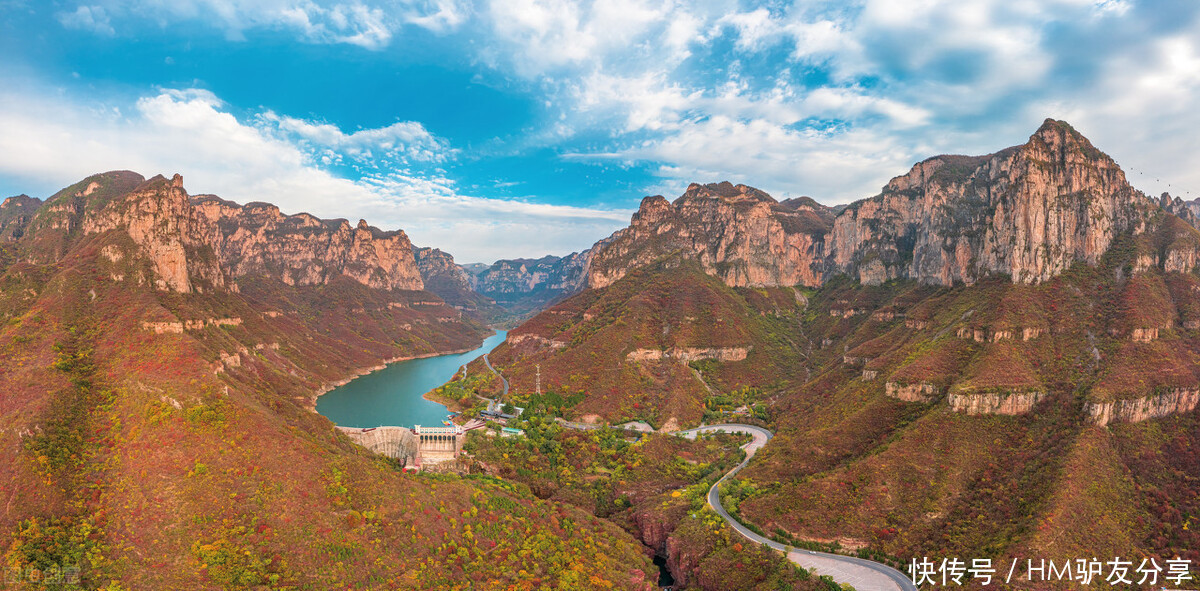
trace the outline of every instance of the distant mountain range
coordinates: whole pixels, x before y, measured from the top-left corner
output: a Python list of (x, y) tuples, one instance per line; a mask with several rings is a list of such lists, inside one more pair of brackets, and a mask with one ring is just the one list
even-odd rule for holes
[[(476, 292), (513, 301), (536, 292), (542, 302), (588, 287), (604, 287), (638, 266), (675, 251), (691, 258), (730, 286), (820, 285), (843, 274), (870, 285), (893, 279), (911, 279), (928, 284), (973, 283), (988, 275), (1002, 274), (1024, 283), (1038, 283), (1057, 275), (1078, 260), (1095, 264), (1118, 233), (1143, 227), (1160, 207), (1197, 226), (1200, 200), (1185, 202), (1165, 194), (1158, 203), (1131, 187), (1119, 167), (1064, 121), (1047, 120), (1025, 144), (985, 156), (937, 156), (916, 164), (910, 172), (889, 182), (879, 195), (836, 208), (826, 207), (806, 197), (778, 202), (759, 189), (727, 183), (692, 185), (673, 203), (659, 196), (644, 198), (630, 225), (579, 254), (530, 260), (505, 260), (469, 270)], [(1179, 250), (1160, 254), (1188, 271), (1195, 265), (1190, 245), (1178, 245)]]

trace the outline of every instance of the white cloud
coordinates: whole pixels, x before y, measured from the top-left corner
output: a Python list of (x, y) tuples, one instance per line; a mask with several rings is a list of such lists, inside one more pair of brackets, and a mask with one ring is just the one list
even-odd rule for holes
[(486, 24), (493, 38), (489, 58), (494, 64), (514, 68), (521, 76), (536, 77), (549, 73), (577, 70), (587, 73), (603, 68), (639, 63), (653, 63), (659, 66), (677, 64), (688, 56), (688, 46), (693, 43), (701, 21), (680, 3), (648, 0), (492, 0), (488, 3)]
[(335, 125), (278, 115), (271, 110), (257, 117), (261, 128), (280, 132), (283, 136), (295, 138), (328, 161), (334, 159), (340, 162), (343, 156), (361, 163), (374, 163), (376, 167), (388, 166), (393, 163), (425, 162), (440, 163), (452, 158), (458, 151), (450, 147), (449, 142), (430, 133), (421, 123), (413, 121), (398, 122), (386, 127), (360, 130), (347, 134)]
[(59, 20), (65, 26), (112, 36), (117, 32), (110, 22), (129, 23), (128, 30), (136, 30), (147, 19), (163, 27), (176, 26), (184, 22), (197, 21), (218, 28), (231, 40), (244, 41), (248, 31), (259, 29), (280, 29), (294, 31), (300, 40), (311, 43), (340, 43), (356, 45), (373, 51), (387, 48), (403, 25), (410, 24), (441, 33), (452, 30), (466, 22), (470, 9), (454, 0), (406, 0), (397, 2), (358, 0), (325, 2), (317, 0), (89, 0), (99, 5), (80, 5), (73, 11), (59, 13)]
[(434, 0), (430, 2), (424, 2), (406, 11), (405, 21), (435, 32), (444, 33), (452, 30), (466, 22), (470, 14), (470, 7), (460, 3), (456, 0)]
[[(38, 186), (64, 186), (96, 172), (128, 168), (148, 175), (182, 173), (191, 193), (213, 193), (238, 202), (268, 201), (291, 213), (305, 211), (323, 217), (363, 218), (380, 227), (405, 229), (416, 244), (440, 247), (464, 261), (488, 261), (545, 252), (564, 253), (581, 249), (627, 223), (629, 213), (497, 199), (461, 194), (452, 180), (436, 172), (401, 169), (352, 180), (338, 176), (316, 164), (308, 150), (274, 128), (239, 120), (223, 109), (223, 103), (207, 90), (168, 90), (138, 99), (128, 116), (110, 105), (78, 104), (47, 92), (36, 98), (24, 93), (0, 93), (0, 163), (0, 174)], [(429, 142), (432, 137), (418, 124), (408, 123), (348, 134), (338, 129), (275, 115), (279, 121), (290, 119), (297, 132), (330, 144), (378, 145), (412, 139)]]
[(65, 28), (89, 31), (104, 36), (111, 36), (116, 35), (105, 9), (100, 6), (81, 5), (71, 12), (59, 12), (57, 18)]

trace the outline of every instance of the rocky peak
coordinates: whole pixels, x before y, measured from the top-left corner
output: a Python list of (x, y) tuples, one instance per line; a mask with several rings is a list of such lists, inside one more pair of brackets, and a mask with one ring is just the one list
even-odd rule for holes
[(480, 307), (487, 307), (490, 302), (473, 291), (470, 277), (465, 269), (457, 264), (452, 255), (437, 248), (414, 247), (414, 256), (424, 284), (424, 288), (440, 297), (447, 303), (457, 308), (470, 311), (479, 311)]
[(677, 201), (684, 201), (715, 199), (730, 203), (746, 202), (751, 203), (763, 202), (773, 204), (777, 201), (767, 193), (752, 187), (742, 184), (735, 185), (728, 181), (703, 185), (695, 183), (690, 184), (686, 191)]
[[(185, 292), (223, 288), (229, 279), (251, 276), (273, 278), (291, 285), (323, 285), (343, 275), (376, 289), (420, 290), (423, 286), (408, 237), (401, 231), (384, 232), (361, 221), (355, 229), (345, 220), (321, 220), (308, 214), (286, 216), (274, 205), (257, 202), (242, 206), (212, 195), (189, 196), (178, 173), (169, 179), (160, 175), (147, 180), (135, 173), (120, 171), (91, 176), (61, 191), (36, 210), (21, 246), (33, 262), (52, 263), (64, 257), (78, 241), (113, 232), (126, 234), (139, 252), (125, 252), (126, 248), (112, 241), (103, 251), (112, 262), (148, 259), (150, 274), (131, 267), (114, 274), (131, 280), (150, 281), (160, 289)], [(0, 237), (9, 237), (20, 224), (9, 212), (36, 207), (37, 200), (13, 198), (0, 212)]]
[[(512, 302), (525, 296), (535, 295), (538, 301), (552, 299), (560, 294), (573, 292), (583, 288), (586, 281), (586, 271), (591, 260), (592, 249), (577, 253), (573, 253), (564, 257), (546, 256), (539, 259), (522, 259), (500, 260), (489, 266), (478, 268), (470, 277), (472, 288), (479, 293), (503, 302)], [(654, 211), (658, 205), (645, 206), (654, 198), (648, 198), (643, 201), (643, 208), (634, 214), (635, 218), (645, 210)], [(664, 204), (665, 199), (658, 197)], [(641, 219), (647, 220), (648, 216)]]
[(801, 219), (796, 212), (781, 205), (765, 192), (745, 185), (734, 185), (728, 181), (711, 184), (691, 184), (681, 197), (670, 203), (660, 196), (645, 197), (629, 227), (594, 245), (592, 259), (587, 271), (587, 282), (590, 287), (603, 287), (621, 278), (632, 269), (668, 255), (686, 256), (698, 261), (705, 270), (733, 286), (792, 285), (816, 285), (820, 282), (822, 264), (821, 237), (828, 228), (828, 221), (810, 215)]
[(36, 212), (43, 204), (41, 200), (23, 194), (7, 198), (0, 204), (0, 242), (12, 242), (21, 238)]
[(671, 205), (662, 195), (646, 196), (642, 200), (638, 210), (633, 215), (631, 221), (631, 225), (642, 226), (649, 226), (658, 223), (671, 213)]
[(1008, 274), (1016, 281), (1031, 283), (1048, 280), (1079, 260), (1095, 264), (1118, 232), (1143, 229), (1150, 203), (1129, 186), (1120, 168), (1067, 123), (1048, 119), (1024, 144), (985, 156), (940, 156), (918, 163), (906, 174), (889, 182), (878, 196), (852, 204), (835, 220), (829, 244), (830, 272), (845, 272), (868, 284), (895, 278), (908, 278), (934, 284), (971, 283), (990, 273)]
[[(158, 289), (184, 293), (224, 286), (224, 277), (215, 258), (203, 242), (204, 230), (202, 222), (196, 215), (182, 184), (182, 179), (178, 174), (170, 181), (159, 175), (144, 182), (129, 192), (111, 197), (101, 206), (83, 217), (82, 228), (84, 235), (124, 232), (150, 261), (154, 276), (150, 278)], [(92, 192), (92, 184), (85, 192)]]
[(421, 290), (424, 286), (413, 253), (411, 242), (403, 231), (384, 232), (361, 220), (352, 228), (346, 219), (323, 220), (309, 214), (285, 215), (274, 205), (254, 201), (243, 206), (206, 195), (193, 201), (197, 211), (207, 224), (207, 238), (230, 277), (253, 276), (269, 276), (290, 285), (313, 285), (326, 284), (341, 275), (346, 275), (363, 284), (378, 289)]

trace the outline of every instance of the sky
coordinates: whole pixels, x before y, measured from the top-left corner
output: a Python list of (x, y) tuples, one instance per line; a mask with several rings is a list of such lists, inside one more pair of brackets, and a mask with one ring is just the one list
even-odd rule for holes
[(463, 263), (576, 252), (624, 226), (644, 195), (678, 196), (692, 182), (734, 181), (761, 188), (779, 199), (807, 195), (831, 205), (868, 197), (920, 160), (941, 153), (987, 154), (1025, 141), (1047, 116), (1068, 121), (1121, 164), (1136, 187), (1154, 195), (1164, 191), (1194, 200), (1200, 191), (1200, 2), (1119, 0), (867, 0), (828, 2), (479, 0), (0, 0), (0, 197), (24, 193), (43, 198), (93, 173), (126, 168), (147, 175), (181, 173), (191, 194), (212, 193), (237, 202), (268, 201), (285, 210), (404, 229), (418, 246), (438, 246)]

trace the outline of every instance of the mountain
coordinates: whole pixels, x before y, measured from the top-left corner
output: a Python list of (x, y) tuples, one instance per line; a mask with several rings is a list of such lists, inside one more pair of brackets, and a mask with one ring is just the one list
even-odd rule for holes
[(1051, 279), (1079, 260), (1095, 266), (1119, 232), (1141, 232), (1155, 208), (1150, 200), (1130, 186), (1119, 166), (1065, 122), (1048, 120), (1023, 145), (982, 157), (940, 156), (916, 164), (910, 172), (889, 182), (878, 196), (852, 204), (835, 219), (828, 246), (831, 272), (844, 272), (866, 283), (880, 283), (889, 279), (904, 278), (942, 285), (972, 283), (990, 274), (1007, 274), (1015, 281), (1034, 283)]
[(876, 195), (836, 210), (805, 202), (780, 203), (749, 186), (693, 185), (675, 202), (647, 196), (628, 227), (592, 247), (588, 286), (516, 327), (489, 358), (510, 381), (516, 404), (559, 409), (566, 419), (589, 422), (645, 421), (661, 430), (731, 420), (767, 425), (777, 435), (723, 495), (744, 521), (786, 544), (813, 544), (894, 556), (989, 557), (1003, 564), (1030, 557), (1126, 556), (1200, 559), (1191, 517), (1200, 513), (1200, 487), (1191, 476), (1200, 439), (1200, 276), (1197, 271), (1200, 236), (1183, 201), (1149, 198), (1130, 186), (1119, 167), (1068, 124), (1048, 119), (1024, 144), (984, 156), (939, 156), (919, 163)]
[(581, 578), (620, 588), (647, 589), (653, 567), (637, 539), (579, 509), (537, 499), (526, 490), (492, 480), (405, 476), (397, 466), (353, 444), (311, 409), (318, 391), (392, 359), (474, 348), (490, 330), (425, 290), (411, 245), (404, 233), (280, 212), (266, 203), (240, 206), (211, 196), (189, 197), (180, 177), (147, 179), (128, 171), (91, 176), (45, 200), (8, 200), (0, 261), (0, 480), (5, 506), (0, 522), (5, 569), (79, 568), (84, 588), (209, 589), (369, 587), (434, 588), (453, 580), (484, 587), (519, 585), (571, 586)]
[(34, 213), (41, 207), (42, 203), (40, 199), (32, 198), (26, 195), (20, 195), (7, 198), (0, 204), (0, 241), (13, 242), (21, 238), (25, 229), (32, 219)]
[[(767, 348), (761, 334), (805, 342), (785, 329), (764, 327), (757, 339), (747, 334), (735, 345), (707, 336), (722, 333), (715, 321), (750, 328), (763, 323), (754, 316), (789, 314), (794, 304), (761, 306), (756, 300), (781, 301), (769, 291), (754, 295), (745, 288), (822, 288), (852, 279), (865, 286), (908, 280), (931, 286), (971, 285), (1001, 275), (1018, 284), (1043, 284), (1078, 264), (1096, 267), (1105, 256), (1121, 252), (1129, 265), (1116, 267), (1120, 282), (1139, 272), (1192, 273), (1200, 250), (1200, 233), (1130, 186), (1115, 163), (1065, 122), (1047, 120), (1024, 144), (982, 157), (940, 156), (916, 164), (910, 172), (889, 182), (880, 194), (834, 211), (806, 198), (779, 203), (761, 190), (728, 183), (693, 185), (672, 204), (659, 196), (645, 197), (629, 226), (587, 250), (586, 284), (594, 290), (609, 289), (640, 269), (681, 269), (675, 273), (699, 271), (734, 290), (707, 298), (715, 307), (706, 315), (674, 318), (672, 310), (695, 297), (684, 291), (708, 282), (695, 277), (664, 286), (665, 272), (640, 273), (635, 284), (599, 294), (581, 293), (548, 310), (510, 334), (509, 341), (492, 355), (495, 361), (512, 364), (514, 385), (525, 388), (532, 364), (562, 369), (546, 373), (547, 382), (566, 388), (563, 378), (587, 375), (590, 388), (620, 392), (617, 396), (590, 393), (577, 408), (579, 414), (614, 419), (642, 414), (661, 425), (674, 418), (689, 424), (700, 417), (703, 395), (689, 378), (664, 381), (649, 391), (672, 393), (644, 413), (633, 412), (636, 384), (634, 367), (647, 363), (639, 351), (658, 351), (667, 359), (674, 350), (721, 350), (731, 346), (748, 351), (734, 365), (761, 366)], [(1169, 317), (1135, 325), (1114, 317), (1107, 329), (1125, 334), (1171, 327)], [(766, 375), (788, 375), (787, 363), (775, 363)], [(863, 311), (848, 307), (828, 309), (829, 314), (854, 315)], [(624, 327), (609, 340), (592, 338), (617, 325)], [(602, 371), (585, 363), (588, 358), (607, 359)], [(684, 408), (671, 401), (686, 390), (689, 402)], [(801, 301), (806, 297), (798, 292), (781, 299)], [(598, 303), (617, 296), (620, 306)], [(760, 387), (768, 382), (754, 379), (747, 385)], [(1164, 206), (1183, 207), (1165, 199)]]
[(585, 273), (591, 257), (590, 250), (561, 257), (547, 256), (540, 259), (522, 259), (500, 260), (490, 265), (477, 265), (462, 269), (469, 275), (472, 290), (493, 300), (500, 306), (508, 310), (512, 318), (522, 319), (537, 310), (567, 294), (578, 292), (585, 284)]
[(762, 191), (743, 185), (734, 186), (725, 182), (711, 185), (693, 184), (672, 204), (660, 195), (644, 198), (630, 225), (596, 246), (587, 273), (589, 287), (604, 287), (621, 278), (630, 269), (676, 252), (697, 260), (704, 269), (731, 286), (819, 285), (822, 278), (823, 240), (833, 218), (832, 211), (811, 201), (793, 201), (782, 205)]
[(464, 268), (456, 264), (452, 255), (436, 248), (418, 247), (414, 251), (414, 258), (422, 279), (425, 289), (435, 294), (448, 304), (462, 311), (475, 315), (483, 320), (490, 321), (503, 315), (503, 311), (499, 309), (491, 299), (477, 293), (472, 289), (470, 277)]

